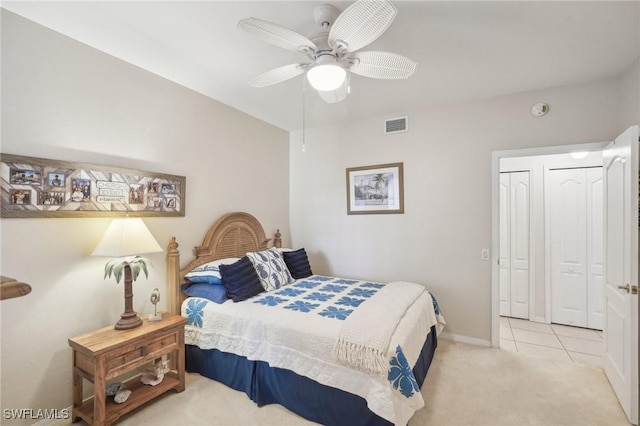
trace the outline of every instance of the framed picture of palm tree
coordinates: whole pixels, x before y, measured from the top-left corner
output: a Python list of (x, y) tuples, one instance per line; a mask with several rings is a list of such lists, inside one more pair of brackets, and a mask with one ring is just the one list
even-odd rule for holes
[(348, 215), (357, 214), (404, 214), (403, 173), (403, 162), (386, 164), (347, 168), (346, 172), (347, 194), (347, 211)]

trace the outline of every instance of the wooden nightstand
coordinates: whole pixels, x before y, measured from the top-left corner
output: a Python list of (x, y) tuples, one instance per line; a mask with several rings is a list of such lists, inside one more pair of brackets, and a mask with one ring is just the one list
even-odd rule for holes
[[(111, 326), (68, 339), (73, 352), (73, 406), (72, 421), (76, 422), (82, 419), (91, 425), (109, 425), (125, 414), (171, 389), (176, 389), (179, 393), (185, 389), (185, 361), (184, 328), (186, 318), (164, 312), (162, 320), (153, 322), (144, 319), (142, 326), (128, 330), (116, 330)], [(171, 356), (177, 370), (165, 373), (163, 381), (155, 386), (147, 386), (141, 383), (139, 374), (125, 382), (126, 388), (133, 392), (123, 404), (115, 403), (111, 397), (106, 397), (106, 387), (110, 380), (116, 382), (118, 377), (147, 365), (151, 365), (164, 355)], [(83, 402), (83, 378), (95, 384), (94, 396)]]

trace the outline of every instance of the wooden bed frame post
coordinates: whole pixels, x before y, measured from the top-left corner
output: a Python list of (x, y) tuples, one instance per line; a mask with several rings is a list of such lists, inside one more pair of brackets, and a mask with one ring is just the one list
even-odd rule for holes
[(167, 249), (167, 279), (170, 284), (168, 290), (169, 296), (169, 304), (168, 308), (170, 313), (180, 315), (181, 313), (181, 305), (183, 298), (180, 284), (180, 253), (178, 249), (178, 244), (175, 237), (172, 237)]
[(281, 248), (282, 245), (281, 234), (278, 228), (277, 230), (274, 237), (273, 243), (275, 248)]

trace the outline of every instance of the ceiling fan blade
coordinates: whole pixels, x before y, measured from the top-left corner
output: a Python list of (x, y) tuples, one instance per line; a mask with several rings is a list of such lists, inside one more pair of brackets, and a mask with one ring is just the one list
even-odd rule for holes
[(238, 22), (238, 27), (257, 36), (263, 40), (274, 45), (288, 50), (305, 52), (309, 50), (313, 52), (317, 51), (316, 45), (307, 38), (287, 28), (274, 23), (254, 18), (246, 18)]
[(253, 79), (249, 84), (255, 87), (264, 87), (279, 83), (297, 76), (305, 72), (305, 66), (308, 64), (289, 64), (266, 72)]
[(317, 90), (319, 95), (325, 102), (330, 104), (339, 102), (345, 99), (349, 92), (349, 79), (347, 78), (340, 87), (332, 91), (325, 91)]
[(405, 79), (411, 76), (417, 68), (417, 64), (408, 58), (391, 52), (371, 51), (364, 51), (362, 52), (357, 52), (349, 56), (348, 61), (354, 62), (350, 67), (350, 71), (354, 73), (365, 77), (381, 79)]
[(331, 28), (329, 35), (328, 43), (331, 48), (335, 50), (336, 44), (344, 46), (341, 52), (353, 52), (369, 44), (379, 37), (389, 26), (397, 14), (397, 9), (389, 0), (360, 0), (353, 4), (340, 14)]

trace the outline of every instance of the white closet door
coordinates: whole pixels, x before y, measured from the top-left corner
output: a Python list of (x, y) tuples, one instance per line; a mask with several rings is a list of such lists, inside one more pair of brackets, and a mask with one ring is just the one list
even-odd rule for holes
[(551, 293), (551, 321), (555, 323), (586, 327), (587, 323), (587, 276), (586, 272), (587, 222), (587, 211), (586, 188), (587, 184), (586, 169), (549, 170), (548, 204)]
[(500, 293), (500, 315), (505, 316), (511, 316), (511, 289), (510, 270), (511, 266), (510, 259), (510, 215), (509, 211), (510, 189), (510, 173), (500, 173), (500, 228), (499, 251), (499, 271)]
[(588, 204), (587, 213), (587, 328), (602, 330), (603, 326), (603, 303), (604, 299), (603, 286), (603, 274), (604, 220), (603, 215), (604, 211), (603, 196), (604, 185), (603, 168), (587, 168), (587, 200)]
[(529, 319), (529, 241), (530, 229), (529, 172), (500, 173), (500, 245), (499, 262), (500, 284), (500, 315), (525, 319)]
[(511, 174), (510, 188), (511, 192), (510, 202), (511, 218), (510, 228), (511, 264), (511, 316), (516, 318), (529, 319), (529, 249), (530, 227), (529, 172), (517, 172)]

